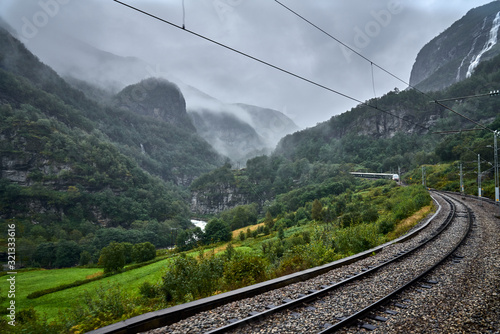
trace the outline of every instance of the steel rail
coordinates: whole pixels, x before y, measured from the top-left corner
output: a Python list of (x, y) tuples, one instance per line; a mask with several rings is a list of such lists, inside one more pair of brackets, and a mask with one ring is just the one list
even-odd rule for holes
[(455, 206), (449, 201), (451, 208), (450, 213), (438, 229), (431, 234), (430, 238), (424, 239), (420, 244), (409, 250), (399, 253), (395, 256), (389, 259), (384, 261), (380, 264), (348, 278), (313, 292), (297, 299), (289, 300), (285, 303), (276, 306), (267, 310), (233, 322), (224, 326), (205, 332), (205, 334), (216, 334), (225, 333), (256, 321), (259, 321), (273, 314), (289, 309), (295, 308), (318, 299), (328, 294), (346, 284), (354, 282), (367, 276), (396, 261), (400, 260), (421, 248), (438, 236), (443, 231), (449, 226), (455, 215)]

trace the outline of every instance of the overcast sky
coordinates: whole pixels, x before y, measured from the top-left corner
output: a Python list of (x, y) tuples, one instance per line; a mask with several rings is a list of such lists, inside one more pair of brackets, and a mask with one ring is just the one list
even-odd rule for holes
[[(97, 48), (122, 56), (137, 57), (152, 65), (145, 75), (153, 69), (159, 75), (179, 79), (226, 103), (246, 103), (279, 110), (289, 116), (302, 128), (312, 126), (357, 105), (354, 101), (310, 84), (249, 59), (181, 30), (125, 7), (111, 0), (0, 0), (0, 15), (18, 31), (23, 42), (36, 53), (47, 55), (52, 52), (64, 57), (64, 45), (59, 37), (62, 33), (79, 39)], [(178, 25), (185, 23), (186, 28), (359, 100), (363, 101), (381, 95), (395, 88), (406, 89), (405, 85), (374, 67), (375, 90), (372, 84), (371, 64), (345, 49), (337, 42), (306, 23), (272, 0), (184, 0), (184, 16), (182, 0), (123, 0), (128, 3)], [(428, 42), (473, 8), (491, 2), (487, 0), (421, 0), (417, 1), (379, 0), (281, 0), (281, 2), (382, 67), (408, 82), (411, 69), (419, 50)]]

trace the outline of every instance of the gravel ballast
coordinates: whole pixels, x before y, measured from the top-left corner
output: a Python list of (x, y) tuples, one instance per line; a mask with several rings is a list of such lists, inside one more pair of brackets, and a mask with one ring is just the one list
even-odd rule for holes
[[(400, 299), (411, 299), (407, 309), (401, 310), (399, 314), (390, 318), (390, 320), (371, 333), (500, 333), (500, 219), (494, 216), (498, 214), (498, 206), (468, 198), (464, 200), (458, 196), (453, 196), (461, 200), (473, 210), (476, 220), (470, 235), (464, 244), (457, 250), (456, 254), (464, 258), (447, 260), (445, 264), (439, 267), (429, 276), (439, 282), (430, 289), (423, 289), (413, 288), (402, 295)], [(366, 332), (363, 330), (357, 330), (351, 332)]]
[[(448, 260), (446, 264), (436, 269), (431, 278), (439, 282), (430, 288), (411, 288), (401, 296), (401, 302), (406, 305), (407, 309), (396, 309), (399, 313), (393, 316), (385, 314), (388, 319), (386, 323), (370, 322), (379, 327), (373, 333), (458, 333), (462, 332), (497, 333), (499, 324), (499, 234), (500, 221), (493, 217), (493, 206), (485, 203), (483, 207), (477, 206), (472, 199), (466, 201), (476, 214), (476, 224), (468, 240), (459, 250), (464, 256), (458, 263)], [(307, 333), (320, 331), (330, 324), (337, 322), (336, 317), (345, 316), (383, 296), (395, 287), (402, 284), (414, 274), (416, 268), (429, 266), (435, 259), (445, 254), (465, 231), (467, 221), (464, 208), (458, 205), (458, 218), (434, 246), (425, 247), (409, 257), (413, 260), (398, 261), (370, 276), (363, 284), (350, 283), (334, 291), (331, 295), (300, 308), (275, 314), (266, 320), (239, 328), (232, 333)], [(390, 257), (419, 243), (441, 224), (447, 214), (448, 205), (441, 198), (436, 198), (446, 210), (442, 210), (428, 227), (412, 239), (405, 242), (391, 245), (375, 255), (309, 280), (297, 283), (250, 298), (230, 303), (185, 319), (169, 326), (148, 331), (149, 334), (168, 333), (202, 333), (226, 325), (231, 321), (247, 317), (250, 312), (263, 312), (269, 304), (280, 305), (286, 298), (295, 299), (311, 290), (319, 290), (321, 286), (337, 282), (350, 275)], [(363, 328), (349, 328), (346, 332), (365, 332)]]

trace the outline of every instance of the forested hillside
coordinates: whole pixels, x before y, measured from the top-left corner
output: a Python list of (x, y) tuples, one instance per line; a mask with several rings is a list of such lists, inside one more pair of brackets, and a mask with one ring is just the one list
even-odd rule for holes
[[(485, 163), (482, 169), (485, 174), (485, 195), (492, 197), (493, 189), (487, 184), (493, 180), (493, 172), (486, 162), (493, 162), (493, 151), (486, 146), (494, 144), (492, 134), (488, 131), (477, 131), (464, 134), (440, 134), (435, 132), (449, 131), (474, 128), (473, 123), (433, 102), (443, 98), (470, 96), (478, 93), (481, 97), (445, 102), (449, 107), (467, 117), (494, 129), (500, 128), (500, 96), (487, 94), (500, 86), (500, 55), (491, 60), (481, 63), (471, 77), (442, 91), (426, 95), (415, 90), (391, 91), (380, 98), (371, 100), (312, 128), (306, 129), (284, 137), (272, 155), (258, 157), (248, 160), (246, 169), (236, 173), (218, 171), (218, 175), (225, 175), (224, 183), (214, 183), (209, 175), (202, 176), (192, 186), (192, 210), (204, 213), (214, 213), (233, 208), (240, 204), (258, 203), (262, 210), (273, 209), (279, 199), (290, 198), (292, 202), (308, 196), (310, 187), (322, 187), (331, 191), (328, 185), (332, 177), (345, 178), (345, 172), (356, 170), (375, 172), (406, 172), (424, 164), (436, 164), (445, 162), (477, 160), (477, 153), (481, 154)], [(446, 189), (459, 190), (454, 180)], [(312, 200), (320, 194), (315, 190), (307, 200)], [(267, 207), (263, 206), (268, 200), (270, 204), (275, 198), (277, 202)], [(285, 204), (286, 210), (294, 210), (295, 206)], [(338, 175), (338, 170), (344, 170), (344, 175)]]
[[(20, 43), (4, 30), (0, 30), (0, 173), (0, 217), (2, 224), (14, 223), (22, 233), (18, 240), (23, 264), (33, 260), (53, 266), (56, 261), (47, 261), (46, 256), (55, 256), (55, 251), (43, 251), (61, 245), (74, 251), (69, 265), (77, 264), (83, 251), (88, 252), (95, 263), (103, 246), (97, 239), (103, 228), (118, 227), (127, 229), (107, 239), (104, 245), (117, 238), (137, 242), (152, 241), (158, 248), (173, 244), (174, 239), (161, 236), (151, 239), (151, 233), (156, 234), (169, 228), (183, 229), (190, 226), (189, 196), (185, 187), (197, 176), (222, 164), (224, 159), (197, 135), (182, 105), (183, 100), (177, 88), (166, 82), (145, 82), (138, 84), (146, 93), (161, 99), (168, 99), (172, 91), (177, 93), (177, 103), (169, 110), (161, 110), (160, 119), (153, 114), (143, 113), (136, 109), (100, 104), (87, 98), (82, 92), (71, 87), (51, 69), (43, 64)], [(131, 93), (129, 97), (136, 107), (143, 104), (144, 95), (138, 96)], [(118, 96), (122, 102), (127, 89)]]
[[(80, 127), (87, 131), (98, 130), (119, 148), (122, 153), (132, 157), (148, 172), (158, 175), (165, 180), (180, 184), (188, 182), (198, 175), (222, 164), (224, 160), (207, 143), (196, 134), (187, 114), (182, 96), (181, 95), (168, 111), (162, 110), (163, 121), (159, 122), (153, 113), (155, 107), (151, 107), (149, 116), (142, 110), (146, 105), (158, 103), (158, 99), (168, 100), (174, 90), (179, 95), (178, 88), (160, 81), (153, 79), (126, 88), (116, 98), (118, 108), (99, 104), (87, 98), (82, 92), (73, 88), (62, 79), (51, 69), (43, 64), (20, 43), (4, 30), (0, 30), (1, 46), (0, 65), (3, 70), (22, 78), (27, 79), (27, 83), (33, 85), (34, 94), (50, 94), (66, 108), (71, 110), (66, 116), (55, 114), (61, 108), (41, 108), (42, 112), (61, 121), (72, 127)], [(26, 101), (29, 90), (24, 91), (15, 87), (8, 86), (1, 93), (2, 101), (16, 106), (28, 102), (39, 103), (38, 108), (43, 107), (40, 103), (32, 100)]]
[[(500, 57), (498, 56), (491, 60), (481, 63), (471, 77), (444, 90), (430, 95), (425, 95), (414, 90), (392, 91), (378, 99), (367, 101), (367, 105), (360, 105), (315, 127), (294, 133), (283, 138), (274, 153), (296, 161), (304, 158), (311, 162), (318, 161), (334, 163), (353, 163), (360, 164), (372, 171), (383, 171), (396, 170), (398, 166), (407, 169), (425, 163), (434, 163), (451, 158), (435, 148), (445, 137), (432, 133), (444, 130), (456, 130), (472, 128), (474, 124), (431, 101), (445, 98), (469, 96), (476, 94), (484, 94), (500, 88)], [(445, 102), (448, 106), (477, 122), (487, 125), (497, 119), (500, 108), (500, 99), (496, 96), (488, 96)], [(379, 110), (366, 106), (368, 105), (376, 106)]]

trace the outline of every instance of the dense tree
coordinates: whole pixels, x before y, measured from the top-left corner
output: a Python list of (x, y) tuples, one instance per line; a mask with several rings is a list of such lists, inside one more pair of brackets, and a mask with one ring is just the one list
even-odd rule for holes
[(92, 256), (91, 253), (85, 250), (80, 254), (80, 256), (79, 265), (84, 266), (88, 265), (92, 260)]
[(202, 242), (204, 235), (203, 231), (199, 227), (195, 227), (197, 228), (186, 230), (182, 230), (177, 234), (176, 243), (177, 248), (181, 251), (189, 250), (198, 246)]
[(322, 211), (323, 207), (321, 203), (318, 199), (315, 199), (312, 204), (311, 218), (314, 220), (319, 221), (323, 219), (323, 216)]
[(224, 268), (223, 275), (224, 280), (229, 287), (241, 286), (241, 284), (253, 284), (262, 281), (266, 278), (266, 261), (261, 257), (253, 255), (245, 255), (237, 252), (232, 256), (231, 260), (224, 263)]
[(281, 241), (282, 240), (285, 238), (284, 226), (280, 225), (278, 229), (278, 237)]
[(113, 242), (108, 245), (110, 246), (105, 247), (101, 250), (98, 264), (104, 268), (104, 272), (107, 273), (120, 271), (124, 266), (126, 262), (125, 257), (125, 247), (121, 243)]
[(55, 267), (60, 268), (67, 267), (71, 267), (76, 265), (79, 263), (81, 250), (80, 246), (74, 241), (62, 240), (58, 242), (56, 250), (56, 258)]
[(215, 243), (223, 241), (230, 241), (232, 237), (231, 231), (228, 225), (223, 221), (219, 219), (212, 219), (206, 224), (203, 239), (204, 243), (207, 244)]
[(135, 245), (129, 242), (122, 242), (121, 244), (123, 247), (125, 259), (125, 264), (129, 264), (135, 261), (133, 257), (133, 249)]
[(56, 255), (57, 244), (50, 242), (48, 243), (43, 243), (38, 246), (35, 251), (33, 255), (33, 261), (37, 264), (44, 268), (52, 268), (55, 264), (57, 258)]
[(156, 256), (156, 249), (153, 244), (149, 242), (144, 242), (146, 243), (135, 244), (133, 247), (132, 252), (132, 256), (133, 260), (137, 263), (144, 262), (154, 259)]
[(255, 224), (257, 221), (257, 207), (256, 203), (251, 205), (241, 205), (236, 207), (236, 208), (225, 211), (221, 214), (221, 219), (229, 225), (231, 230), (235, 230), (246, 226)]
[(218, 256), (203, 257), (199, 261), (192, 257), (188, 257), (183, 255), (174, 258), (170, 267), (162, 278), (163, 279), (162, 290), (166, 301), (169, 302), (173, 300), (178, 303), (192, 300), (193, 299), (212, 295), (220, 286), (219, 282), (223, 275), (224, 263), (222, 258)]
[(27, 238), (20, 238), (16, 240), (16, 244), (17, 256), (20, 262), (20, 264), (24, 266), (30, 264), (33, 256), (37, 248), (35, 242)]

